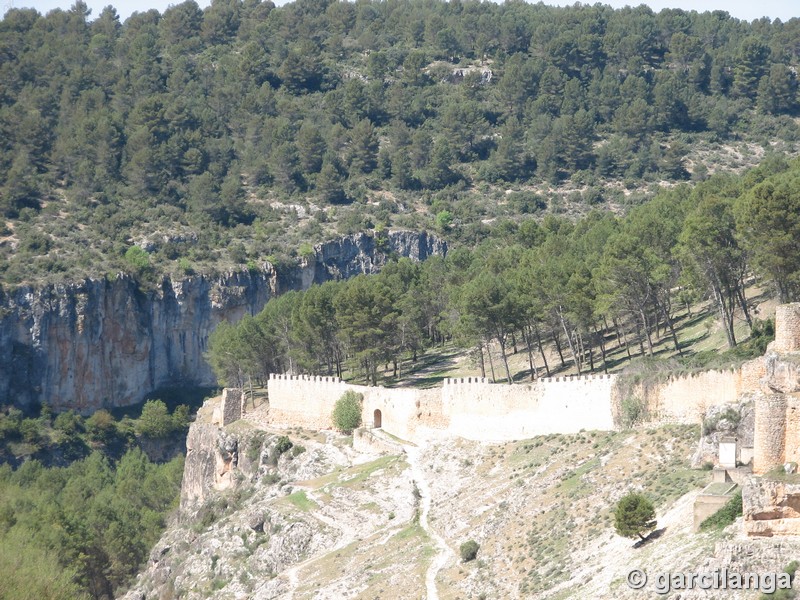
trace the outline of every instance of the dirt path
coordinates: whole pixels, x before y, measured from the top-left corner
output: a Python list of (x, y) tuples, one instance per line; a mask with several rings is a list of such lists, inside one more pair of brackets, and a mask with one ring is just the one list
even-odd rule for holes
[(428, 518), (431, 502), (431, 494), (430, 487), (421, 462), (424, 447), (407, 447), (406, 451), (411, 469), (412, 477), (416, 484), (420, 494), (420, 510), (419, 521), (421, 526), (435, 542), (437, 551), (426, 573), (426, 600), (439, 600), (435, 580), (438, 573), (455, 554), (445, 541), (429, 524)]

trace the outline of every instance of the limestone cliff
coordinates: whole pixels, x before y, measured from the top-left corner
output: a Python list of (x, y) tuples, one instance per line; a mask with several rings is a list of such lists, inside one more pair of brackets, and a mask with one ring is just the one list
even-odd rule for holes
[(744, 529), (749, 536), (797, 535), (800, 531), (800, 482), (797, 477), (787, 476), (788, 481), (783, 481), (767, 477), (753, 477), (749, 478), (742, 490), (742, 495), (744, 515)]
[(113, 278), (90, 278), (77, 282), (39, 287), (24, 287), (5, 294), (0, 289), (0, 404), (48, 403), (58, 411), (72, 408), (87, 414), (101, 407), (123, 406), (140, 402), (147, 393), (165, 385), (214, 385), (214, 375), (203, 358), (209, 335), (220, 321), (238, 321), (243, 315), (257, 313), (272, 296), (293, 289), (305, 289), (309, 285), (361, 273), (375, 273), (392, 254), (419, 260), (446, 253), (446, 243), (424, 232), (393, 231), (377, 237), (362, 233), (315, 246), (313, 254), (295, 267), (279, 270), (265, 262), (260, 270), (188, 277), (179, 280), (163, 279), (154, 289), (144, 290), (128, 275), (120, 274)]

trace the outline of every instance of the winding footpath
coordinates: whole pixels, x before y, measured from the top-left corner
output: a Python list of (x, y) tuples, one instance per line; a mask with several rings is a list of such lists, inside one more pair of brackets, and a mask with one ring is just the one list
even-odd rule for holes
[(406, 451), (411, 469), (412, 477), (416, 484), (420, 494), (420, 508), (419, 523), (435, 543), (437, 552), (430, 564), (426, 573), (426, 600), (439, 600), (435, 579), (439, 572), (455, 554), (445, 541), (429, 524), (428, 517), (431, 504), (431, 495), (430, 486), (420, 459), (424, 448), (413, 446), (406, 446)]

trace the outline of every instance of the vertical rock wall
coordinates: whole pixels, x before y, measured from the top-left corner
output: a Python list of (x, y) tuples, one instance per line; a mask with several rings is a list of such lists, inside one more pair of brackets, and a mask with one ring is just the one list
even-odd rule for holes
[(215, 385), (215, 378), (204, 358), (209, 336), (220, 321), (236, 322), (246, 314), (255, 314), (276, 294), (332, 279), (377, 272), (390, 256), (397, 255), (419, 260), (447, 253), (444, 241), (423, 232), (393, 231), (378, 238), (362, 233), (315, 246), (313, 256), (296, 267), (278, 272), (268, 262), (257, 272), (243, 271), (214, 276), (201, 276), (162, 280), (156, 289), (142, 289), (132, 277), (122, 274), (110, 279), (103, 278), (37, 288), (21, 288), (5, 295), (0, 289), (0, 405), (46, 403), (58, 410), (74, 409), (86, 414), (103, 407), (125, 406), (139, 402), (150, 392), (167, 385)]

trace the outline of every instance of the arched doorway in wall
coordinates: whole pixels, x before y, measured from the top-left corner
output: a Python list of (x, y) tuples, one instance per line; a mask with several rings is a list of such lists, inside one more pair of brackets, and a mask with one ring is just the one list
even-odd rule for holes
[(381, 428), (382, 426), (382, 414), (380, 410), (378, 409), (377, 408), (374, 412), (373, 419), (373, 427), (376, 428)]

